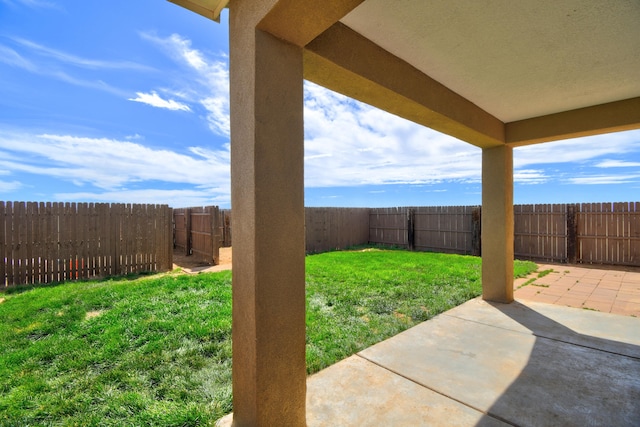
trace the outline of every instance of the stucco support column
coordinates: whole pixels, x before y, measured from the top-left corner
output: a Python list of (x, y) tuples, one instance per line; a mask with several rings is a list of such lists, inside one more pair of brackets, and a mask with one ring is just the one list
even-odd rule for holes
[(305, 356), (305, 274), (303, 156), (303, 88), (302, 49), (256, 29), (243, 12), (254, 11), (257, 4), (235, 2), (230, 12), (231, 175), (234, 236), (233, 249), (233, 426), (305, 426), (306, 373)]
[(491, 301), (509, 303), (513, 301), (514, 220), (513, 211), (513, 149), (508, 146), (501, 146), (482, 150), (482, 217), (481, 221), (482, 233), (482, 277), (483, 299)]

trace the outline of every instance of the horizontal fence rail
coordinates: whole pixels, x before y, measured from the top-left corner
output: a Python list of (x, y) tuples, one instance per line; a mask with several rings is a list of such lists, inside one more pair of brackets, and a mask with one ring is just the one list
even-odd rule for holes
[(166, 271), (172, 268), (172, 247), (171, 234), (172, 212), (168, 205), (115, 204), (97, 203), (0, 202), (0, 276), (0, 287), (27, 284), (45, 283), (119, 275), (147, 271)]

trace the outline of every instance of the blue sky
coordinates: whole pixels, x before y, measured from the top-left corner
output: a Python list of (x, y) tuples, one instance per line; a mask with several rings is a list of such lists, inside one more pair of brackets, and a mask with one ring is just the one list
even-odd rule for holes
[[(211, 205), (230, 207), (228, 72), (228, 31), (226, 10), (219, 25), (163, 0), (64, 1), (60, 0), (0, 0), (0, 200), (94, 202), (161, 203), (177, 207)], [(305, 82), (305, 200), (307, 206), (477, 205), (481, 200), (481, 153), (480, 149)], [(515, 203), (547, 203), (615, 201), (636, 201), (640, 192), (640, 130), (517, 148), (514, 152)]]

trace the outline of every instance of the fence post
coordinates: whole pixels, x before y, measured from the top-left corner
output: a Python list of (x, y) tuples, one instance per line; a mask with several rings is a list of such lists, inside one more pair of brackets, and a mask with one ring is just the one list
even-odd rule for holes
[(223, 247), (232, 247), (232, 228), (231, 219), (232, 221), (231, 211), (223, 211), (223, 215), (224, 239)]
[(186, 236), (185, 249), (185, 255), (187, 256), (191, 255), (192, 247), (192, 237), (191, 212), (191, 208), (185, 208), (185, 232)]
[(471, 255), (476, 256), (481, 256), (481, 210), (482, 210), (481, 206), (473, 207), (471, 218), (472, 216), (472, 228), (471, 226), (472, 234), (471, 244), (472, 246)]
[(577, 238), (577, 207), (580, 205), (572, 204), (568, 204), (567, 207), (566, 219), (567, 223), (567, 253), (566, 255), (567, 263), (575, 264), (577, 260), (577, 249), (578, 245)]
[(414, 250), (415, 234), (415, 209), (407, 209), (407, 240), (408, 250), (412, 251)]
[(213, 265), (219, 265), (219, 251), (221, 243), (221, 237), (219, 220), (220, 218), (220, 211), (218, 206), (211, 206), (209, 209), (210, 214), (211, 228), (212, 255)]

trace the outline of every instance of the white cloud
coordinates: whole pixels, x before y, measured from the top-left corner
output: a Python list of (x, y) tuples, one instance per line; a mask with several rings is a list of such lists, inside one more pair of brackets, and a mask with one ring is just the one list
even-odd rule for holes
[(183, 99), (191, 104), (199, 104), (204, 108), (206, 121), (211, 131), (217, 135), (226, 136), (230, 135), (229, 82), (228, 61), (226, 56), (222, 54), (217, 55), (218, 59), (212, 59), (199, 50), (192, 48), (191, 41), (179, 35), (175, 34), (163, 38), (151, 33), (141, 33), (142, 38), (151, 42), (162, 50), (182, 68), (183, 72), (176, 74), (174, 85), (178, 88), (175, 92)]
[(68, 181), (80, 185), (88, 184), (108, 191), (117, 192), (126, 190), (127, 186), (142, 182), (151, 187), (154, 181), (193, 187), (213, 194), (229, 194), (229, 145), (219, 150), (204, 149), (200, 147), (190, 147), (190, 154), (184, 154), (164, 149), (156, 149), (132, 142), (103, 138), (91, 138), (60, 135), (4, 134), (0, 133), (0, 168), (15, 173), (26, 173), (50, 177)]
[(627, 175), (599, 175), (585, 176), (569, 178), (568, 182), (572, 184), (585, 185), (592, 185), (615, 184), (626, 184), (640, 181), (640, 174), (631, 174)]
[(519, 168), (534, 164), (575, 163), (585, 162), (602, 156), (623, 155), (632, 152), (637, 152), (640, 139), (640, 131), (627, 131), (565, 140), (515, 148), (514, 153), (514, 167)]
[(20, 4), (28, 7), (34, 9), (42, 8), (53, 9), (59, 9), (59, 7), (56, 3), (48, 1), (38, 0), (2, 0), (3, 3), (13, 6), (16, 4)]
[(22, 183), (18, 181), (4, 181), (0, 180), (0, 193), (9, 192), (15, 191), (23, 187)]
[(26, 58), (22, 55), (14, 50), (4, 45), (0, 45), (0, 61), (11, 66), (23, 69), (34, 74), (50, 77), (77, 86), (100, 90), (113, 94), (119, 97), (126, 97), (130, 93), (114, 87), (101, 80), (89, 80), (75, 77), (58, 67), (58, 64), (42, 63)]
[(130, 61), (114, 60), (101, 60), (85, 58), (66, 52), (48, 47), (26, 39), (20, 38), (13, 38), (13, 40), (37, 54), (55, 59), (56, 61), (69, 64), (78, 67), (90, 69), (114, 69), (125, 70), (148, 71), (153, 71), (153, 68), (145, 65)]
[(514, 182), (521, 184), (541, 184), (546, 182), (550, 179), (543, 170), (535, 169), (523, 169), (519, 170), (514, 170)]
[(0, 61), (8, 65), (24, 69), (31, 72), (35, 72), (37, 68), (32, 62), (22, 56), (14, 50), (4, 45), (0, 45)]
[(476, 182), (480, 180), (481, 170), (481, 150), (451, 137), (441, 134), (310, 83), (306, 81), (304, 110), (305, 126), (305, 186), (310, 187), (320, 187), (391, 184), (431, 184), (445, 181), (466, 182)]
[(610, 168), (631, 167), (640, 167), (640, 162), (633, 162), (617, 160), (612, 160), (608, 159), (597, 163), (593, 166), (600, 168)]
[(172, 99), (166, 100), (161, 97), (154, 91), (150, 93), (136, 92), (137, 98), (129, 98), (130, 101), (140, 102), (158, 108), (163, 108), (175, 111), (184, 111), (191, 112), (190, 106), (176, 101)]

